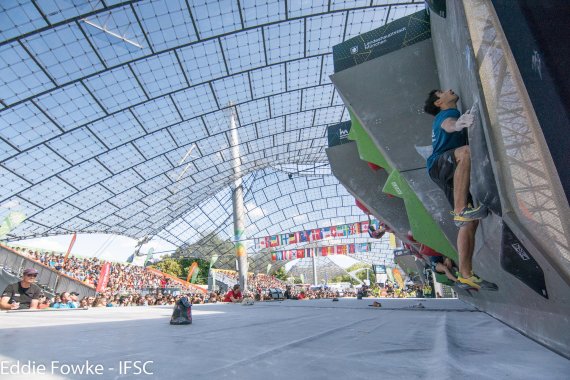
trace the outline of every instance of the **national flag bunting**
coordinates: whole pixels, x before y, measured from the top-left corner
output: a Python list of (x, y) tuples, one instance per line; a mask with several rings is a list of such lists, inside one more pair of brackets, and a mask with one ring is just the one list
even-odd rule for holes
[[(285, 233), (268, 236), (256, 240), (256, 245), (259, 249), (274, 248), (283, 245), (311, 242), (338, 237), (347, 237), (351, 235), (356, 235), (369, 232), (370, 221), (362, 221), (353, 223), (301, 231), (289, 233)], [(380, 223), (373, 219), (372, 224), (376, 226)], [(350, 249), (346, 252), (350, 254)]]

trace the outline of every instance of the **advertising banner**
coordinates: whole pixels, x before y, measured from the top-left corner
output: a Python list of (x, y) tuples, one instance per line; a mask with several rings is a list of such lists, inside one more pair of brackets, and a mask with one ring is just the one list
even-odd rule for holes
[(110, 275), (111, 263), (107, 262), (102, 266), (97, 285), (96, 292), (100, 292), (104, 290), (106, 287), (109, 280)]
[(351, 125), (351, 121), (347, 121), (336, 124), (327, 127), (328, 147), (336, 146), (339, 145), (350, 142), (348, 135), (350, 131)]
[(430, 21), (428, 13), (423, 10), (410, 15), (396, 20), (383, 26), (368, 32), (359, 35), (333, 47), (333, 55), (334, 69), (335, 73), (387, 54), (426, 39), (431, 38)]
[(383, 265), (375, 264), (377, 265), (373, 265), (374, 273), (377, 274), (386, 274), (386, 267), (387, 266)]

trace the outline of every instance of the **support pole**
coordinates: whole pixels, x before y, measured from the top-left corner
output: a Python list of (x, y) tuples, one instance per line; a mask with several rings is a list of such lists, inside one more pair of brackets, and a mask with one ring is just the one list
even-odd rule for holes
[(318, 285), (317, 272), (316, 256), (317, 250), (316, 245), (315, 247), (315, 251), (313, 257), (312, 255), (313, 267), (313, 283), (316, 287)]
[(234, 241), (239, 273), (239, 282), (243, 292), (247, 291), (247, 276), (248, 270), (246, 242), (244, 214), (243, 188), (241, 174), (240, 159), (239, 138), (237, 128), (236, 114), (235, 107), (230, 107), (230, 139), (232, 166), (234, 174), (234, 184), (232, 194), (234, 233)]

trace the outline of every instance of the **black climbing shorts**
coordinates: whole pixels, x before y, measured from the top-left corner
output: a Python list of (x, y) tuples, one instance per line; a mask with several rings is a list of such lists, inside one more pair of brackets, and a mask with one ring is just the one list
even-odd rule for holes
[[(432, 179), (444, 192), (453, 210), (454, 204), (454, 196), (453, 177), (457, 164), (454, 155), (455, 148), (441, 154), (428, 173)], [(471, 194), (468, 194), (468, 203), (474, 204), (473, 203)]]

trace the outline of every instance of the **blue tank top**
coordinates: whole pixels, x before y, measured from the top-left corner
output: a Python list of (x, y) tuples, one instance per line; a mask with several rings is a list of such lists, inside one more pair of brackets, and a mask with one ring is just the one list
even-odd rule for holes
[(441, 126), (444, 120), (448, 118), (453, 118), (458, 119), (460, 116), (460, 112), (456, 109), (448, 109), (438, 112), (432, 125), (432, 142), (433, 152), (427, 161), (427, 168), (428, 172), (435, 163), (441, 154), (448, 150), (457, 148), (462, 146), (467, 145), (467, 133), (464, 128), (462, 131), (449, 133), (444, 130)]

